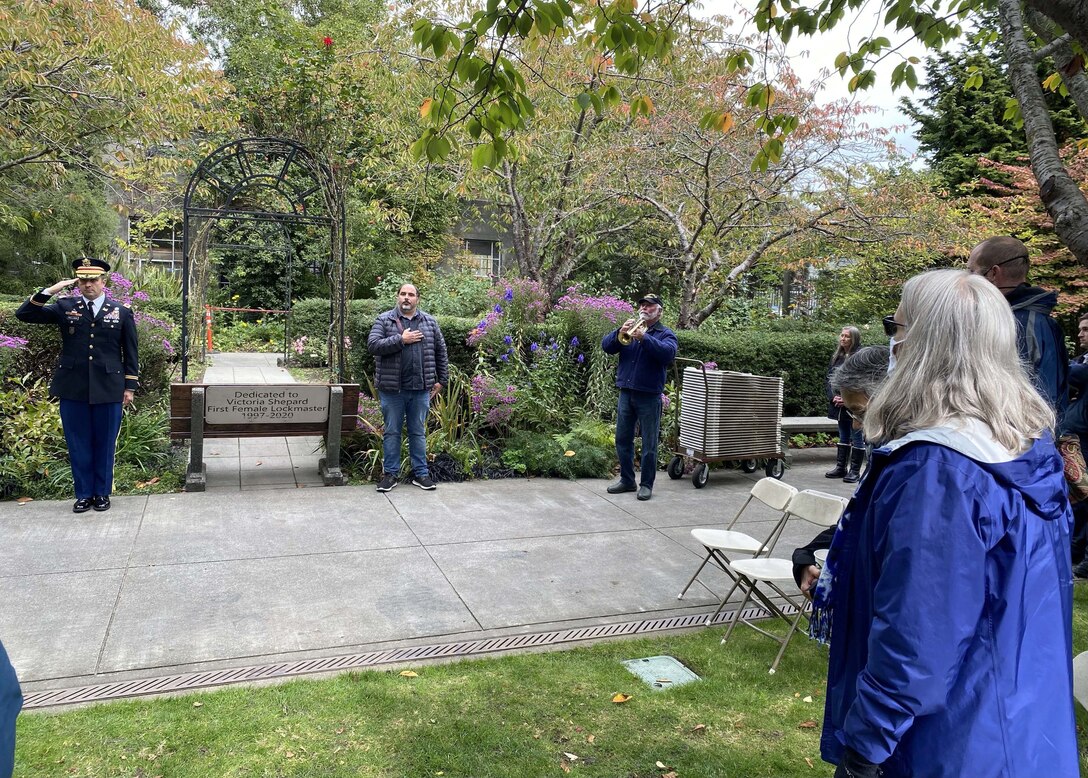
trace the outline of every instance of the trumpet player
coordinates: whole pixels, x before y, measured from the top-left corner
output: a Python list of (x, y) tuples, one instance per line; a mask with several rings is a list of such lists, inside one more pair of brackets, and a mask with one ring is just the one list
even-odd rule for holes
[[(667, 370), (677, 355), (678, 343), (675, 333), (660, 323), (663, 307), (661, 297), (652, 293), (638, 299), (639, 318), (626, 320), (620, 328), (606, 335), (601, 342), (604, 353), (619, 355), (616, 384), (619, 389), (616, 435), (616, 448), (620, 469), (620, 479), (607, 488), (609, 495), (637, 491), (637, 499), (643, 501), (651, 499), (657, 467), (657, 454), (662, 406), (661, 398), (665, 383)], [(640, 464), (640, 478), (636, 486), (634, 466), (634, 441), (636, 420), (641, 431), (642, 449)]]

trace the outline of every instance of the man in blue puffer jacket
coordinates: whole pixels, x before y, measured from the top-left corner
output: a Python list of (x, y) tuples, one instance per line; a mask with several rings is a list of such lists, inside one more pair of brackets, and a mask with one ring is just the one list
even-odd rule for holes
[(419, 296), (416, 286), (403, 283), (398, 292), (397, 307), (378, 316), (369, 333), (367, 345), (376, 362), (375, 384), (379, 393), (384, 422), (383, 447), (383, 476), (377, 487), (378, 492), (389, 492), (399, 483), (402, 426), (407, 422), (410, 458), (413, 471), (412, 484), (430, 492), (437, 487), (430, 477), (426, 454), (425, 424), (430, 402), (448, 382), (448, 357), (446, 344), (436, 319), (418, 309)]
[[(620, 390), (617, 411), (616, 447), (620, 468), (620, 479), (606, 489), (609, 494), (637, 491), (637, 499), (643, 501), (651, 499), (657, 466), (657, 453), (662, 405), (661, 396), (665, 384), (667, 368), (674, 362), (678, 349), (676, 334), (660, 323), (663, 307), (661, 298), (655, 294), (648, 294), (637, 301), (642, 324), (636, 328), (636, 319), (629, 319), (618, 329), (606, 335), (602, 341), (602, 350), (608, 354), (619, 354), (616, 385)], [(640, 483), (636, 488), (634, 466), (634, 437), (636, 420), (641, 428), (642, 447)], [(630, 344), (622, 344), (630, 331)]]

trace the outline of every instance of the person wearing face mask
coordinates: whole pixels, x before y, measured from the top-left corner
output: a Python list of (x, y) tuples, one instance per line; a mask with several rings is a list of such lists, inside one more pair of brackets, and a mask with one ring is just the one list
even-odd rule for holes
[(868, 469), (839, 523), (813, 595), (812, 635), (830, 644), (821, 756), (837, 766), (836, 778), (1049, 776), (1067, 778), (1080, 775), (1072, 691), (1072, 586), (1068, 547), (1071, 516), (1062, 465), (1054, 440), (1055, 412), (1029, 379), (1017, 357), (1017, 326), (1009, 307), (994, 286), (961, 270), (936, 270), (909, 279), (893, 321), (899, 346), (897, 367), (868, 404), (863, 422), (866, 439), (878, 441)]
[[(602, 339), (602, 349), (606, 354), (619, 354), (616, 385), (620, 389), (617, 409), (616, 448), (620, 469), (620, 479), (607, 488), (609, 495), (637, 491), (637, 499), (643, 501), (651, 499), (657, 468), (657, 455), (663, 392), (668, 367), (673, 363), (678, 351), (678, 341), (674, 332), (660, 323), (663, 307), (662, 299), (656, 294), (647, 294), (638, 300), (639, 319), (629, 319)], [(634, 464), (634, 439), (636, 421), (641, 431), (642, 447), (639, 483), (636, 487)]]
[[(889, 347), (883, 346), (870, 346), (858, 349), (833, 371), (829, 379), (831, 385), (842, 401), (842, 409), (860, 438), (865, 414), (870, 400), (875, 395), (888, 374)], [(809, 544), (794, 550), (792, 557), (794, 578), (801, 592), (809, 596), (820, 572), (815, 556), (816, 551), (829, 548), (835, 529), (831, 527), (816, 536)]]
[[(75, 278), (61, 281), (32, 295), (16, 312), (16, 318), (27, 323), (55, 325), (59, 328), (62, 344), (61, 356), (49, 390), (51, 396), (59, 398), (59, 409), (70, 458), (75, 494), (74, 512), (105, 511), (110, 508), (116, 442), (121, 424), (123, 406), (132, 403), (138, 384), (138, 342), (134, 316), (130, 309), (108, 298), (105, 281), (111, 266), (103, 259), (83, 257), (74, 261)], [(63, 297), (51, 302), (51, 297), (74, 284), (78, 285), (80, 295)]]
[[(849, 413), (843, 409), (843, 398), (835, 389), (831, 381), (832, 374), (853, 354), (861, 347), (861, 335), (857, 327), (849, 326), (843, 328), (840, 333), (837, 347), (832, 357), (828, 372), (827, 392), (829, 405), (828, 418), (837, 420), (839, 439), (837, 446), (836, 467), (824, 474), (828, 478), (841, 478), (847, 483), (856, 483), (859, 478), (860, 470), (864, 457), (864, 444), (860, 428), (855, 429)], [(849, 460), (849, 470), (846, 468)]]
[(396, 487), (400, 479), (402, 428), (407, 425), (413, 484), (427, 492), (437, 488), (430, 476), (426, 453), (426, 420), (430, 402), (448, 382), (448, 356), (445, 341), (437, 321), (430, 315), (418, 310), (419, 294), (415, 285), (405, 283), (398, 290), (396, 307), (378, 316), (369, 333), (367, 346), (376, 363), (375, 385), (378, 391), (384, 421), (383, 446), (383, 475), (377, 486), (377, 492), (387, 492)]

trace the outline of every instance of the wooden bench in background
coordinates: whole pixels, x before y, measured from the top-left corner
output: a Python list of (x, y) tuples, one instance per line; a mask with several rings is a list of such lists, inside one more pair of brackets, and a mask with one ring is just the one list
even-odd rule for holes
[[(318, 464), (324, 485), (343, 485), (346, 480), (340, 468), (340, 443), (342, 435), (356, 430), (359, 386), (351, 384), (171, 384), (170, 403), (170, 436), (174, 439), (191, 439), (191, 450), (185, 485), (186, 491), (204, 491), (206, 484), (206, 468), (203, 461), (203, 442), (205, 438), (323, 436), (326, 455)], [(242, 394), (232, 401), (238, 405), (225, 406), (222, 398)], [(288, 394), (301, 398), (293, 406)], [(263, 399), (244, 397), (249, 394), (263, 395)]]

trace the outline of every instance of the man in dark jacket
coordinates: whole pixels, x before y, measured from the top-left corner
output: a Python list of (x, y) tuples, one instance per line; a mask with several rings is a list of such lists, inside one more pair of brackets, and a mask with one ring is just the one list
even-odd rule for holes
[[(648, 294), (638, 301), (640, 320), (628, 319), (620, 328), (603, 337), (602, 348), (606, 354), (620, 354), (616, 383), (620, 390), (617, 411), (616, 449), (620, 467), (620, 479), (606, 489), (609, 494), (637, 491), (637, 500), (650, 500), (657, 469), (657, 452), (662, 405), (661, 396), (664, 388), (667, 368), (673, 363), (678, 351), (678, 342), (675, 334), (660, 323), (663, 308), (661, 299), (655, 294)], [(634, 437), (636, 420), (640, 426), (642, 442), (641, 471), (640, 483), (636, 488), (634, 468)]]
[[(60, 399), (59, 409), (70, 458), (76, 499), (73, 511), (80, 514), (88, 510), (104, 511), (110, 508), (116, 442), (121, 422), (123, 405), (131, 403), (138, 384), (138, 344), (134, 316), (130, 309), (107, 298), (105, 284), (110, 265), (102, 259), (84, 257), (73, 262), (76, 278), (61, 281), (32, 295), (15, 313), (20, 321), (37, 324), (51, 324), (59, 327), (62, 343), (62, 353), (50, 387), (50, 395)], [(63, 297), (50, 304), (50, 297), (73, 284), (78, 284), (80, 296)]]
[(1019, 240), (1010, 236), (999, 236), (982, 241), (971, 251), (967, 268), (970, 273), (984, 276), (1001, 291), (1010, 305), (1017, 323), (1018, 344), (1021, 360), (1033, 367), (1032, 382), (1056, 412), (1060, 429), (1069, 401), (1068, 378), (1068, 357), (1062, 332), (1051, 314), (1057, 302), (1057, 293), (1027, 284), (1026, 277), (1030, 265), (1027, 247)]
[(419, 295), (415, 285), (403, 284), (398, 292), (397, 307), (378, 316), (369, 334), (367, 346), (376, 361), (376, 384), (384, 419), (383, 454), (383, 476), (377, 487), (378, 492), (387, 492), (395, 488), (399, 480), (402, 428), (407, 420), (410, 458), (413, 471), (412, 483), (424, 490), (435, 490), (435, 485), (429, 474), (426, 452), (425, 424), (430, 402), (448, 382), (448, 359), (446, 345), (437, 321), (431, 316), (418, 310)]

